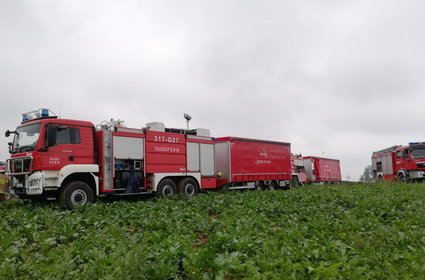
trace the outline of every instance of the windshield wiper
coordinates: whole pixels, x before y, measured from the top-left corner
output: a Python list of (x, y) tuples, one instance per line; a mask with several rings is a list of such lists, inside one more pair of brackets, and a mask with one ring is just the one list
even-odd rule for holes
[(36, 148), (31, 145), (25, 145), (27, 146), (22, 146), (19, 148), (17, 149), (21, 152), (31, 151), (35, 149)]

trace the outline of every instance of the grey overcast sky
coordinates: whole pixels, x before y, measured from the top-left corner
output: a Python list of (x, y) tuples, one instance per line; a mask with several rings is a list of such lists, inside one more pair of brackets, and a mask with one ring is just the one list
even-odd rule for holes
[[(425, 1), (421, 0), (290, 0), (150, 0), (121, 1), (98, 0), (55, 0), (13, 1), (1, 0), (0, 5), (0, 71), (1, 111), (0, 130), (14, 129), (21, 121), (21, 113), (46, 106), (62, 117), (93, 121), (94, 125), (111, 118), (126, 120), (127, 127), (143, 127), (147, 122), (162, 121), (169, 127), (185, 127), (184, 112), (192, 115), (191, 127), (209, 128), (213, 136), (237, 136), (291, 142), (293, 152), (341, 159), (343, 179), (358, 179), (369, 162), (372, 151), (413, 141), (425, 141), (423, 126), (425, 95), (425, 16)], [(0, 160), (8, 157), (6, 137), (0, 136)]]

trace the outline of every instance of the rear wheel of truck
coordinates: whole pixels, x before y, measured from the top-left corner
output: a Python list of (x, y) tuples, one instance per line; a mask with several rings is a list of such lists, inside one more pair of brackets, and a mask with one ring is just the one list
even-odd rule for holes
[(179, 194), (183, 194), (184, 196), (189, 197), (195, 196), (198, 192), (199, 191), (198, 188), (197, 184), (195, 180), (191, 178), (186, 178), (182, 180), (181, 180), (178, 185), (178, 192)]
[(156, 192), (156, 196), (159, 197), (166, 198), (177, 193), (176, 188), (176, 184), (170, 179), (163, 179), (159, 184)]
[(76, 206), (80, 206), (89, 204), (94, 201), (94, 195), (92, 190), (86, 183), (79, 181), (75, 181), (69, 183), (64, 187), (59, 196), (60, 203), (67, 209), (72, 209)]

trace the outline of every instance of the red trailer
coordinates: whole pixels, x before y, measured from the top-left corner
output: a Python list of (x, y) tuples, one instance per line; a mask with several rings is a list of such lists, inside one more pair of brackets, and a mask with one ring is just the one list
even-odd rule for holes
[(304, 161), (304, 165), (307, 176), (307, 183), (341, 183), (342, 179), (341, 180), (340, 164), (339, 160), (319, 157), (307, 156), (309, 157), (303, 157)]
[(292, 179), (290, 144), (283, 142), (270, 141), (231, 137), (215, 138), (215, 162), (216, 170), (219, 174), (218, 185), (230, 184), (230, 188), (235, 189), (249, 188), (264, 189), (274, 189), (282, 187), (286, 188), (290, 186), (291, 177)]

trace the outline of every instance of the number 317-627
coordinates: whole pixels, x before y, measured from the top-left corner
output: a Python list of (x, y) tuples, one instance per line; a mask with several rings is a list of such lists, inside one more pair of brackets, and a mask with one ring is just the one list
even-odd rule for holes
[(154, 137), (154, 141), (157, 142), (175, 143), (178, 143), (179, 141), (179, 139), (175, 137), (171, 137), (159, 136), (155, 135)]

